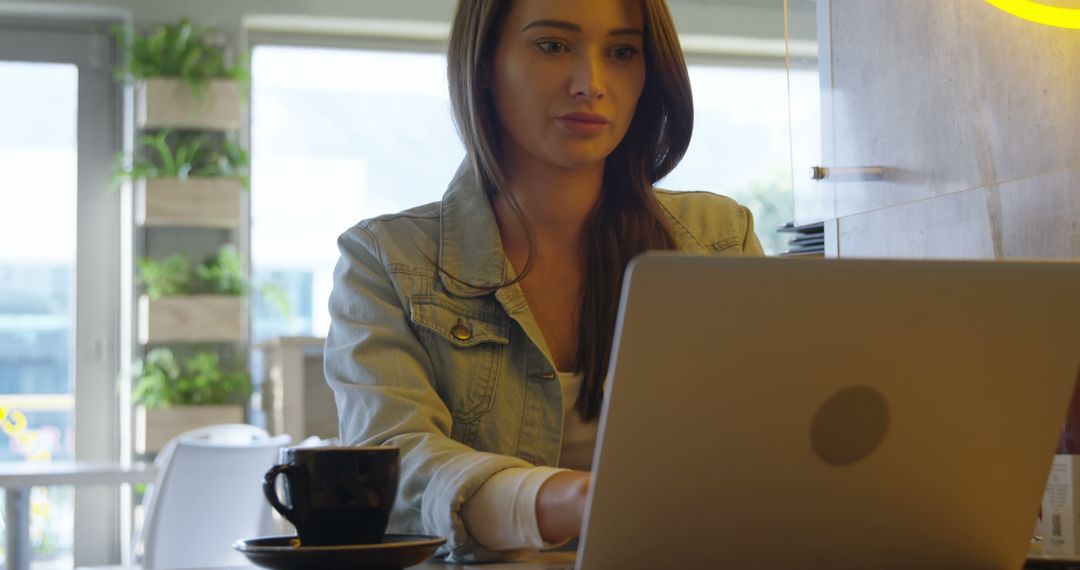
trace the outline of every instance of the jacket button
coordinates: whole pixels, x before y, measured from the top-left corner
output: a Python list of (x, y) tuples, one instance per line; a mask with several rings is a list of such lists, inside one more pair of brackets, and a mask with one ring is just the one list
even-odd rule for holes
[(460, 321), (451, 328), (451, 334), (457, 339), (461, 341), (468, 341), (471, 337), (471, 330), (465, 325)]

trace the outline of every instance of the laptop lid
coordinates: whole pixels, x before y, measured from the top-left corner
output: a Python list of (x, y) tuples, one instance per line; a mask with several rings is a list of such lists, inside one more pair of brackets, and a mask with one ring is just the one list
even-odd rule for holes
[(1080, 265), (1063, 263), (841, 260), (819, 261), (648, 254), (631, 263), (625, 280), (612, 355), (610, 390), (603, 405), (589, 499), (576, 567), (582, 570), (641, 568), (1019, 568), (1023, 562), (1080, 361)]

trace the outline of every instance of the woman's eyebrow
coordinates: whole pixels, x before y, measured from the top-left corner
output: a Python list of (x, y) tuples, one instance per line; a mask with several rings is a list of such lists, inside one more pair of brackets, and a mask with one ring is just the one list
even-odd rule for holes
[[(537, 20), (526, 25), (522, 30), (523, 32), (535, 27), (548, 27), (560, 29), (578, 33), (582, 32), (582, 28), (578, 25), (571, 22), (556, 20)], [(635, 28), (622, 28), (613, 30), (607, 35), (611, 36), (632, 35), (644, 36), (643, 30)]]

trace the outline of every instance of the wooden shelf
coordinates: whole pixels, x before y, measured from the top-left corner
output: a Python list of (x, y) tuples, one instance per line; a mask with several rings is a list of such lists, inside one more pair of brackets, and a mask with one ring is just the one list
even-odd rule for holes
[(246, 337), (247, 326), (246, 311), (246, 298), (242, 296), (198, 295), (170, 297), (154, 300), (143, 294), (139, 299), (138, 324), (139, 341), (143, 344), (175, 342), (242, 342)]
[(195, 96), (188, 84), (181, 80), (169, 78), (149, 78), (138, 83), (135, 88), (136, 120), (139, 129), (173, 128), (221, 131), (232, 131), (240, 129), (243, 121), (244, 96), (242, 82), (235, 80), (210, 80), (199, 96)]
[(190, 430), (213, 425), (244, 423), (244, 410), (242, 405), (186, 406), (174, 406), (163, 408), (147, 408), (139, 405), (135, 411), (135, 452), (143, 454), (159, 451), (174, 437)]
[(139, 182), (136, 188), (136, 220), (139, 225), (148, 227), (175, 226), (234, 228), (240, 226), (244, 187), (242, 181), (231, 178), (212, 178), (196, 177), (187, 179), (167, 178), (147, 179)]

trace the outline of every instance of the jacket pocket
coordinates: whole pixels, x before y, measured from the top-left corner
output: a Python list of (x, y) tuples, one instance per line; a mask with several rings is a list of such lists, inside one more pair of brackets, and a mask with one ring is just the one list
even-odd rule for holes
[(442, 297), (428, 295), (410, 298), (410, 317), (428, 350), (436, 370), (437, 389), (456, 421), (470, 424), (492, 408), (505, 344), (509, 345), (509, 326), (496, 316), (488, 315)]
[(741, 254), (741, 247), (742, 239), (738, 236), (733, 236), (726, 239), (721, 240), (708, 244), (707, 248), (710, 254), (724, 256), (737, 256)]

